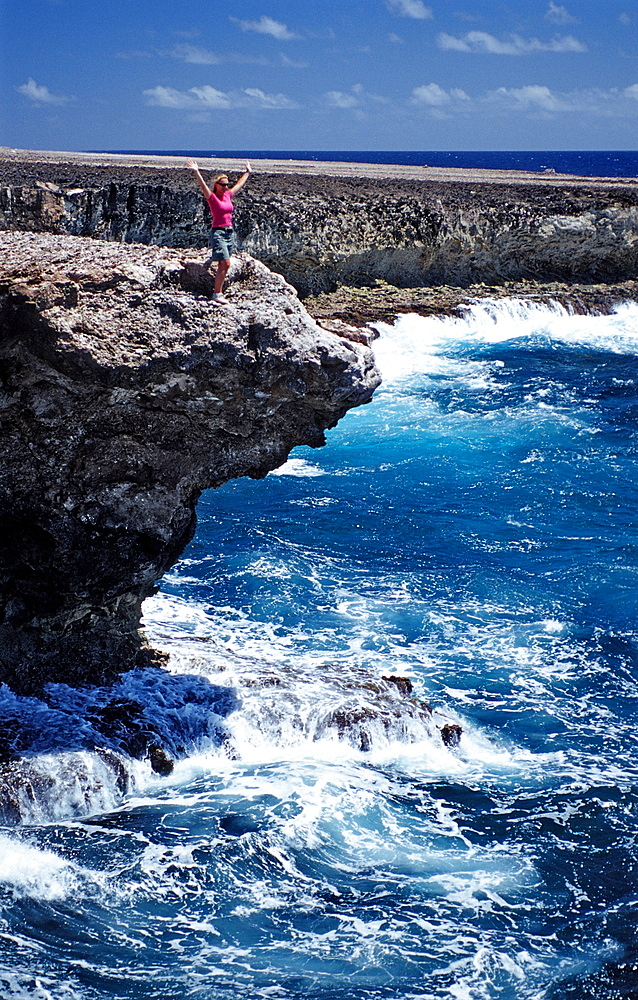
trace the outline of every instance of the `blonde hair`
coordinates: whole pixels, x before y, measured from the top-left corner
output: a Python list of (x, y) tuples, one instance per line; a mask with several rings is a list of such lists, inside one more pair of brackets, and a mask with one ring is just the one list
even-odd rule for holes
[(217, 183), (223, 178), (227, 180), (228, 182), (228, 177), (227, 173), (223, 172), (215, 176), (213, 180), (213, 186)]

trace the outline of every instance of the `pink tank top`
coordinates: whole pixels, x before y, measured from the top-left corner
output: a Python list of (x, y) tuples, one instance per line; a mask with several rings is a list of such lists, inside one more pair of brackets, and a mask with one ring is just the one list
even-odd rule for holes
[(233, 208), (231, 191), (227, 190), (220, 199), (212, 190), (208, 199), (208, 203), (211, 213), (213, 228), (222, 227), (231, 227)]

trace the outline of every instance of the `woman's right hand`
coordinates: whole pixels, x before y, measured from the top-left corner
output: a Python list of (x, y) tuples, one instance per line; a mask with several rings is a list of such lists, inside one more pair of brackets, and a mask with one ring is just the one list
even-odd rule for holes
[(196, 161), (192, 159), (188, 159), (187, 162), (187, 166), (192, 170), (197, 171), (198, 169), (198, 165)]

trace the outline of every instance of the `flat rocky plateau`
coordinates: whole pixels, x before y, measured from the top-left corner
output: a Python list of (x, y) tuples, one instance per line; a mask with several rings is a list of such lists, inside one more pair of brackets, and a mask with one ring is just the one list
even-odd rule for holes
[[(577, 311), (609, 312), (619, 302), (638, 298), (638, 180), (634, 178), (590, 178), (563, 174), (291, 160), (254, 159), (252, 179), (237, 199), (235, 217), (240, 246), (293, 284), (311, 315), (322, 320), (337, 319), (359, 327), (407, 312), (425, 315), (452, 313), (476, 299), (512, 296), (539, 301), (557, 301)], [(207, 211), (183, 156), (14, 150), (0, 146), (0, 228), (65, 233), (121, 242), (201, 249), (206, 246)], [(244, 160), (198, 158), (204, 176), (224, 169), (233, 177), (243, 170)]]

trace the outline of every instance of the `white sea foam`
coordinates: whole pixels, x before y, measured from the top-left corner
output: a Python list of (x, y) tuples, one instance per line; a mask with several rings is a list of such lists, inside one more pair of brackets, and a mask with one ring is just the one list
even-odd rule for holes
[(25, 896), (45, 900), (60, 900), (76, 894), (79, 884), (78, 868), (51, 851), (40, 849), (25, 842), (9, 836), (0, 835), (0, 885), (10, 889), (19, 896)]
[(59, 977), (53, 978), (47, 975), (34, 975), (26, 973), (12, 972), (0, 969), (0, 1000), (85, 1000), (87, 994), (70, 981), (61, 981)]
[[(420, 666), (439, 655), (433, 644), (404, 646), (392, 642), (386, 654), (374, 653), (374, 667), (363, 645), (364, 636), (375, 633), (379, 626), (375, 613), (360, 596), (357, 603), (362, 642), (349, 644), (331, 656), (313, 647), (316, 637), (251, 620), (250, 615), (228, 615), (228, 609), (198, 609), (195, 643), (189, 641), (184, 633), (191, 631), (196, 608), (161, 593), (145, 603), (146, 627), (152, 639), (171, 654), (171, 669), (179, 674), (199, 672), (235, 692), (237, 708), (222, 720), (234, 756), (245, 766), (319, 762), (328, 767), (358, 764), (425, 776), (459, 776), (542, 772), (548, 761), (501, 741), (496, 742), (444, 705), (429, 718), (414, 711), (410, 700), (374, 692), (381, 675), (412, 673), (417, 678)], [(227, 768), (226, 748), (206, 747), (202, 757), (192, 754), (192, 767), (208, 769)], [(443, 744), (439, 730), (447, 724), (459, 724), (463, 730), (460, 748), (451, 749)], [(178, 765), (175, 778), (188, 780), (188, 765)], [(516, 637), (502, 654), (510, 666), (512, 649), (517, 650)], [(186, 612), (183, 631), (179, 621), (179, 608)], [(546, 634), (545, 623), (539, 623), (534, 629)]]
[(620, 304), (612, 315), (583, 315), (574, 313), (557, 303), (545, 305), (513, 298), (500, 300), (485, 300), (465, 307), (463, 317), (423, 317), (413, 314), (400, 315), (393, 325), (382, 323), (374, 324), (381, 336), (374, 344), (374, 352), (386, 385), (418, 373), (478, 374), (489, 369), (487, 364), (445, 357), (446, 353), (473, 346), (477, 347), (517, 341), (530, 341), (537, 345), (545, 342), (620, 354), (638, 354), (638, 303)]
[(85, 751), (41, 754), (15, 761), (5, 783), (10, 790), (7, 803), (3, 796), (2, 808), (7, 814), (6, 819), (24, 824), (41, 824), (110, 811), (122, 801), (124, 785), (131, 787), (134, 783), (135, 763), (111, 752), (103, 754)]
[(270, 475), (279, 476), (289, 476), (303, 478), (310, 478), (319, 477), (326, 474), (324, 470), (304, 459), (296, 458), (290, 458), (281, 466), (270, 473)]

